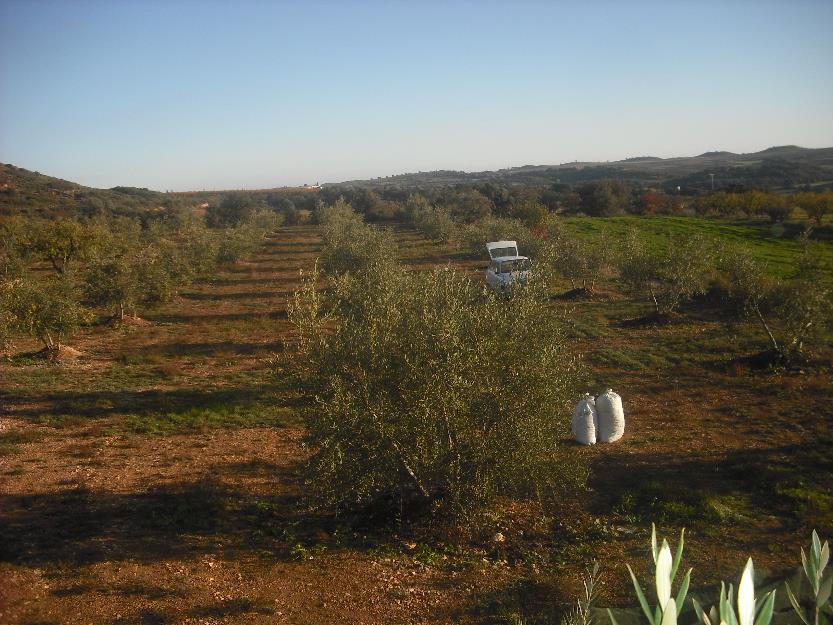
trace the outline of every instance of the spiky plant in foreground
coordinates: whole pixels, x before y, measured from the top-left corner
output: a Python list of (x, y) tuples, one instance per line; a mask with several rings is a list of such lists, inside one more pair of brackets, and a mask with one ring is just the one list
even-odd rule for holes
[[(649, 625), (676, 625), (678, 617), (681, 611), (687, 594), (690, 581), (691, 569), (686, 572), (675, 597), (672, 597), (672, 587), (677, 574), (682, 555), (684, 543), (684, 528), (681, 532), (679, 543), (672, 559), (671, 549), (666, 539), (657, 547), (656, 527), (652, 524), (651, 546), (653, 559), (656, 567), (655, 577), (657, 604), (652, 611), (631, 566), (626, 565), (630, 574), (638, 600), (647, 618)], [(612, 613), (608, 608), (608, 614), (613, 625), (619, 625)]]
[(812, 543), (809, 558), (801, 547), (801, 558), (804, 572), (809, 582), (813, 592), (813, 604), (810, 609), (813, 621), (804, 610), (789, 585), (785, 582), (787, 595), (795, 611), (805, 625), (829, 625), (831, 621), (830, 617), (833, 613), (833, 604), (830, 599), (833, 588), (833, 569), (825, 575), (825, 570), (830, 558), (830, 549), (827, 541), (822, 545), (815, 529), (812, 534)]
[(594, 560), (592, 567), (587, 569), (586, 574), (583, 580), (584, 592), (583, 596), (578, 599), (575, 606), (566, 614), (562, 620), (562, 625), (593, 625), (594, 619), (591, 610), (599, 597), (601, 584), (600, 577), (601, 579), (599, 563)]

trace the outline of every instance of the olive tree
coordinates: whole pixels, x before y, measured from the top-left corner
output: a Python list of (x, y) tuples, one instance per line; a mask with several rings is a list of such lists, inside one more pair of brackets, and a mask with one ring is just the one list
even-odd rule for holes
[(567, 345), (561, 324), (547, 307), (546, 291), (533, 285), (518, 289), (508, 298), (483, 291), (483, 287), (449, 268), (413, 273), (391, 263), (371, 265), (362, 271), (341, 275), (333, 284), (327, 301), (314, 289), (316, 275), (309, 276), (306, 287), (297, 293), (289, 312), (301, 338), (301, 359), (312, 369), (317, 406), (309, 414), (309, 443), (314, 451), (307, 467), (310, 488), (319, 503), (339, 508), (410, 497), (440, 504), (453, 514), (464, 514), (498, 496), (543, 497), (555, 484), (577, 474), (559, 459), (559, 443), (569, 432), (566, 403), (575, 393), (579, 369)]
[(569, 280), (574, 291), (580, 289), (588, 294), (593, 294), (595, 290), (595, 281), (609, 274), (612, 264), (612, 254), (609, 246), (605, 245), (590, 244), (569, 236), (560, 236), (555, 243), (554, 267), (559, 273)]
[(413, 225), (421, 231), (428, 239), (445, 243), (449, 241), (454, 237), (457, 230), (457, 225), (448, 210), (443, 207), (433, 205), (425, 198), (417, 193), (408, 197), (406, 204), (406, 210)]
[(394, 262), (396, 256), (396, 246), (392, 234), (387, 230), (365, 224), (359, 215), (355, 213), (350, 205), (340, 198), (333, 206), (318, 208), (316, 217), (323, 226), (322, 231), (321, 266), (329, 274), (360, 271), (374, 264)]
[(168, 301), (174, 294), (183, 270), (175, 252), (176, 248), (172, 242), (162, 237), (160, 232), (154, 229), (144, 232), (136, 221), (124, 220), (114, 225), (114, 230), (108, 244), (90, 262), (85, 276), (87, 297), (95, 304), (111, 308), (115, 319), (124, 320), (126, 316), (137, 316), (139, 308), (147, 308)]
[(517, 219), (487, 217), (476, 222), (464, 226), (459, 234), (460, 246), (471, 255), (477, 257), (483, 257), (486, 253), (486, 243), (491, 241), (506, 240), (517, 240), (520, 254), (535, 257), (542, 251), (543, 241), (537, 238), (530, 229)]
[(818, 248), (807, 243), (791, 275), (784, 279), (775, 278), (768, 273), (766, 265), (746, 251), (734, 251), (723, 259), (722, 268), (727, 280), (729, 301), (733, 304), (733, 308), (741, 317), (753, 317), (767, 337), (772, 354), (783, 364), (790, 364), (801, 357), (806, 343), (822, 334), (833, 321), (833, 296), (824, 275), (825, 269)]
[(22, 217), (4, 219), (0, 225), (0, 280), (13, 278), (22, 276), (31, 260), (32, 250), (32, 233), (28, 223)]
[(49, 262), (57, 274), (62, 275), (69, 270), (76, 261), (83, 261), (91, 257), (101, 240), (101, 230), (91, 223), (83, 223), (69, 219), (61, 219), (52, 221), (38, 221), (33, 224), (32, 250), (36, 256)]
[(634, 231), (630, 231), (619, 252), (618, 267), (620, 277), (626, 288), (634, 293), (650, 297), (656, 317), (664, 317), (676, 311), (682, 303), (706, 292), (713, 270), (713, 254), (710, 243), (701, 237), (673, 237), (666, 240), (663, 247), (652, 248)]
[(48, 356), (53, 357), (58, 354), (64, 340), (73, 334), (81, 324), (90, 320), (89, 311), (82, 306), (71, 282), (55, 277), (39, 280), (26, 276), (3, 282), (0, 286), (0, 316), (5, 316), (8, 328), (31, 336), (41, 341)]

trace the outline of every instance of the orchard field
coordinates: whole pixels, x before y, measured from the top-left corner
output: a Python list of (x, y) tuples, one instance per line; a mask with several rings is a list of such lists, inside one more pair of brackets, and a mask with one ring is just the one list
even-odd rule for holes
[[(321, 251), (321, 228), (313, 225), (279, 226), (251, 255), (181, 289), (177, 297), (132, 324), (89, 323), (70, 341), (81, 357), (51, 364), (35, 358), (36, 341), (16, 336), (14, 356), (0, 362), (0, 622), (11, 623), (556, 623), (579, 594), (582, 574), (593, 559), (599, 560), (605, 581), (601, 605), (635, 605), (624, 564), (628, 561), (644, 581), (652, 568), (646, 547), (653, 521), (667, 537), (687, 527), (685, 565), (693, 567), (692, 590), (736, 577), (750, 554), (759, 568), (776, 572), (794, 567), (813, 527), (825, 538), (833, 534), (833, 414), (830, 407), (833, 350), (829, 332), (813, 343), (800, 367), (759, 367), (743, 358), (768, 346), (753, 322), (734, 319), (708, 294), (691, 299), (665, 323), (636, 323), (651, 305), (622, 289), (614, 276), (600, 278), (592, 295), (576, 294), (563, 276), (552, 283), (549, 310), (565, 323), (570, 350), (583, 362), (582, 392), (600, 393), (612, 386), (624, 399), (628, 430), (618, 443), (584, 448), (564, 437), (560, 447), (587, 475), (585, 487), (568, 487), (547, 505), (498, 499), (461, 531), (433, 521), (430, 514), (396, 519), (333, 513), (307, 507), (301, 465), (310, 455), (303, 412), (315, 403), (292, 371), (299, 364), (286, 347), (294, 333), (286, 305)], [(653, 218), (567, 218), (563, 227), (588, 244), (618, 245), (628, 224), (653, 235), (703, 233), (741, 242), (780, 276), (800, 252), (790, 231), (780, 238), (763, 228), (681, 217)], [(481, 282), (486, 263), (452, 244), (430, 241), (408, 224), (390, 226), (398, 258), (412, 272), (450, 264)], [(549, 418), (569, 422), (571, 403)], [(831, 259), (833, 246), (822, 240), (822, 257)]]

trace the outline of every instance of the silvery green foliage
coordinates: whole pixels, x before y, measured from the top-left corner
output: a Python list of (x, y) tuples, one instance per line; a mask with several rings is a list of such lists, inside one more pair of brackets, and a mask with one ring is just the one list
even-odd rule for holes
[(579, 598), (573, 609), (568, 612), (562, 620), (562, 625), (593, 625), (594, 621), (592, 610), (600, 594), (601, 579), (599, 563), (594, 561), (592, 567), (587, 570), (583, 580), (584, 592), (583, 596)]
[(568, 419), (558, 417), (575, 391), (577, 369), (559, 321), (547, 307), (546, 292), (535, 284), (515, 290), (509, 298), (486, 292), (483, 286), (447, 267), (425, 272), (409, 272), (394, 263), (375, 263), (362, 270), (338, 275), (325, 302), (313, 299), (314, 290), (308, 285), (293, 304), (292, 320), (306, 319), (314, 337), (304, 358), (313, 375), (317, 406), (308, 416), (309, 442), (314, 452), (308, 466), (310, 490), (321, 504), (340, 508), (410, 495), (426, 500), (442, 502), (450, 513), (462, 514), (498, 495), (538, 496), (566, 480), (572, 467), (558, 454), (558, 443), (570, 431)]
[(483, 258), (488, 258), (486, 251), (486, 243), (491, 241), (508, 240), (515, 240), (518, 244), (518, 253), (534, 260), (542, 253), (543, 241), (537, 238), (530, 229), (517, 219), (490, 217), (486, 217), (461, 228), (459, 236), (460, 247), (474, 257)]
[(830, 559), (830, 549), (827, 541), (822, 545), (815, 529), (812, 534), (812, 543), (808, 557), (802, 547), (801, 552), (801, 558), (804, 572), (813, 592), (813, 604), (810, 608), (810, 616), (803, 608), (787, 582), (785, 584), (788, 597), (795, 611), (805, 625), (825, 625), (830, 623), (830, 617), (833, 613), (833, 605), (830, 600), (833, 587), (833, 570), (825, 572)]
[[(657, 603), (652, 610), (632, 569), (627, 565), (639, 603), (650, 625), (676, 625), (678, 617), (681, 611), (689, 588), (691, 569), (686, 572), (675, 596), (672, 596), (672, 589), (679, 567), (682, 555), (684, 543), (684, 530), (681, 531), (679, 543), (673, 557), (668, 542), (664, 539), (658, 548), (655, 527), (652, 523), (651, 551), (655, 565), (655, 583)], [(613, 625), (619, 625), (610, 610), (607, 611)]]
[(555, 257), (553, 261), (557, 272), (569, 280), (573, 289), (580, 288), (590, 293), (594, 291), (596, 280), (606, 277), (610, 272), (612, 261), (612, 247), (605, 245), (594, 245), (572, 237), (559, 237), (555, 244)]
[(405, 207), (414, 226), (422, 232), (428, 239), (445, 243), (454, 238), (459, 227), (446, 207), (433, 205), (426, 199), (418, 194), (413, 194), (408, 199)]
[(329, 274), (335, 274), (347, 272), (360, 272), (375, 264), (395, 262), (396, 256), (396, 244), (390, 232), (364, 223), (362, 219), (343, 198), (339, 198), (333, 206), (317, 208), (317, 218), (322, 225), (322, 246), (320, 258), (322, 269)]
[(737, 612), (733, 606), (734, 598), (734, 590), (731, 584), (726, 588), (725, 584), (721, 583), (720, 595), (717, 607), (712, 606), (708, 614), (696, 600), (692, 599), (699, 622), (703, 625), (769, 625), (773, 615), (775, 596), (775, 591), (770, 591), (762, 600), (758, 601), (755, 596), (754, 581), (754, 569), (751, 557), (747, 562), (741, 577), (737, 595)]
[(662, 247), (652, 248), (636, 230), (632, 230), (619, 250), (618, 268), (620, 277), (625, 287), (632, 292), (650, 297), (657, 315), (665, 315), (676, 311), (680, 305), (706, 292), (713, 269), (713, 255), (710, 244), (701, 237), (669, 237)]

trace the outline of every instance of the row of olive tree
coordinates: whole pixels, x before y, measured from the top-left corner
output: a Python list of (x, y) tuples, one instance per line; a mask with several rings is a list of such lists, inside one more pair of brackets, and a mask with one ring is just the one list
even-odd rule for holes
[(228, 227), (211, 229), (195, 217), (172, 220), (160, 219), (142, 223), (137, 219), (124, 217), (102, 217), (84, 222), (72, 220), (51, 221), (10, 219), (0, 224), (0, 240), (3, 244), (0, 260), (0, 333), (5, 346), (12, 332), (28, 334), (40, 340), (47, 354), (54, 355), (60, 350), (62, 340), (92, 318), (92, 308), (102, 307), (111, 311), (114, 320), (122, 321), (170, 300), (182, 286), (212, 273), (218, 264), (235, 262), (254, 248), (266, 232), (278, 223), (273, 213), (254, 213), (244, 222)]

